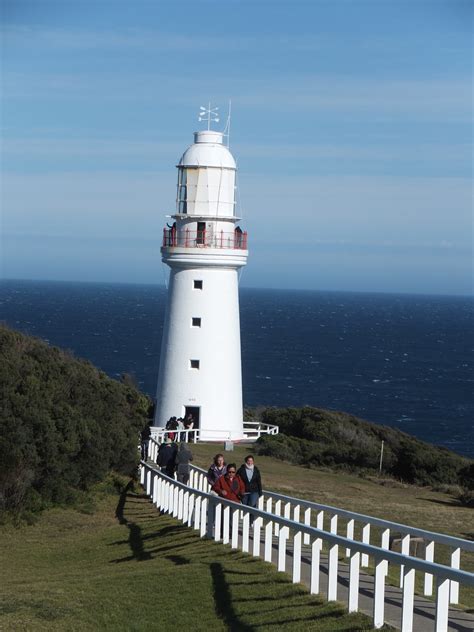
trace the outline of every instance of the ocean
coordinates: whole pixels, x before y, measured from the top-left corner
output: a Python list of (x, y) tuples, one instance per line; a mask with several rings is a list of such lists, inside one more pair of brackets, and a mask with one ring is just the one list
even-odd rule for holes
[[(472, 352), (473, 344), (473, 299), (468, 297), (421, 296), (360, 293), (272, 290), (240, 288), (244, 405), (298, 406), (309, 405), (348, 412), (370, 421), (395, 427), (425, 440), (474, 458), (474, 413)], [(167, 289), (161, 286), (1, 280), (0, 319), (13, 328), (44, 339), (53, 344), (73, 351), (76, 356), (86, 358), (115, 379), (125, 372), (132, 375), (142, 390), (154, 397), (155, 392)]]

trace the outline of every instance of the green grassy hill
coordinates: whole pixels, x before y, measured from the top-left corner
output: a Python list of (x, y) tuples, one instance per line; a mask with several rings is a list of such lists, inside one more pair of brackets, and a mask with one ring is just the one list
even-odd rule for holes
[(256, 449), (258, 453), (308, 467), (321, 466), (378, 472), (382, 441), (384, 442), (383, 461), (383, 472), (399, 480), (419, 485), (458, 485), (468, 487), (472, 485), (473, 477), (472, 467), (474, 462), (450, 451), (424, 442), (394, 428), (364, 421), (346, 413), (309, 407), (299, 408), (270, 408), (247, 411), (247, 418), (280, 426), (279, 436), (265, 436), (261, 438)]

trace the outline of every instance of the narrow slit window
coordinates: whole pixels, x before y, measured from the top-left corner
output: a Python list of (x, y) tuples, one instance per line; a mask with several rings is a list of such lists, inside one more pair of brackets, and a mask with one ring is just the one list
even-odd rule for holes
[(193, 369), (199, 370), (200, 366), (200, 360), (195, 359), (191, 359), (190, 362), (190, 368)]
[(201, 280), (194, 280), (194, 289), (201, 290), (203, 289), (203, 281)]
[(199, 317), (193, 317), (192, 320), (192, 327), (201, 327), (201, 318)]

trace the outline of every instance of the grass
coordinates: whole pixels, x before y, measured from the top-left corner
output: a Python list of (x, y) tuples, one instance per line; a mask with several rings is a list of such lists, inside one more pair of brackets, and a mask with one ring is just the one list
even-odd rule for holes
[(288, 576), (277, 572), (270, 564), (198, 537), (195, 532), (166, 516), (161, 516), (146, 498), (130, 482), (119, 495), (103, 488), (95, 493), (94, 502), (87, 505), (87, 513), (73, 509), (55, 509), (44, 512), (35, 525), (18, 527), (5, 525), (1, 527), (0, 554), (2, 561), (0, 573), (0, 630), (5, 631), (106, 630), (121, 631), (161, 630), (181, 628), (198, 632), (211, 629), (215, 632), (227, 630), (242, 632), (273, 630), (350, 631), (372, 630), (369, 619), (362, 615), (347, 615), (339, 603), (327, 603), (318, 597), (312, 596), (300, 585), (293, 585)]
[[(285, 494), (417, 527), (426, 530), (443, 533), (467, 539), (474, 539), (474, 512), (472, 508), (460, 506), (454, 497), (448, 494), (387, 480), (380, 481), (377, 477), (365, 478), (344, 471), (325, 468), (305, 468), (271, 458), (256, 455), (256, 463), (261, 471), (264, 488)], [(215, 444), (194, 444), (190, 446), (194, 456), (194, 464), (207, 469), (216, 453), (223, 447)], [(224, 453), (227, 462), (235, 461), (239, 467), (245, 455), (252, 451), (252, 447), (235, 445), (233, 452)], [(474, 609), (474, 590), (460, 587), (460, 603), (465, 608)], [(435, 545), (435, 561), (449, 564), (449, 551), (447, 547)], [(474, 572), (474, 554), (462, 554), (460, 567), (464, 570)], [(398, 579), (398, 570), (395, 566), (390, 572), (388, 580), (396, 585)], [(421, 574), (417, 573), (417, 593), (422, 591)], [(339, 520), (339, 533), (344, 535), (345, 521)], [(373, 528), (374, 542), (380, 542), (379, 531)], [(330, 529), (326, 521), (325, 528)]]

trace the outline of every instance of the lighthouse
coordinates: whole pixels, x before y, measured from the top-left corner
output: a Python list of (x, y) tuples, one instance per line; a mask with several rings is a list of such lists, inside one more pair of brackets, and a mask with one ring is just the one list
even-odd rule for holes
[(239, 439), (243, 437), (243, 418), (238, 273), (248, 260), (247, 235), (239, 226), (240, 218), (236, 216), (236, 163), (224, 140), (224, 134), (210, 129), (213, 111), (208, 108), (208, 129), (194, 133), (194, 143), (187, 148), (178, 164), (176, 211), (163, 231), (162, 260), (170, 269), (167, 306), (162, 341), (158, 381), (155, 426), (163, 427), (171, 417), (192, 417), (201, 440)]

